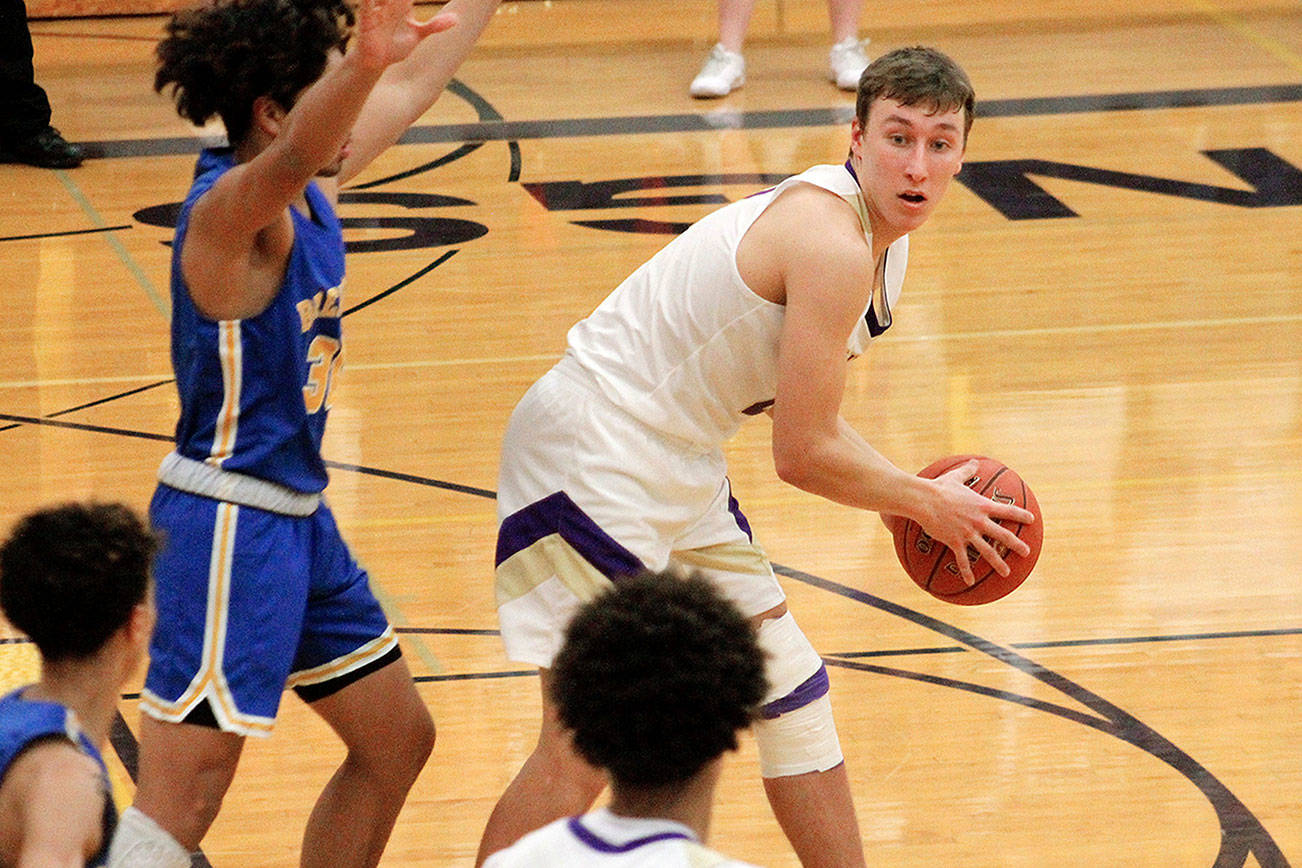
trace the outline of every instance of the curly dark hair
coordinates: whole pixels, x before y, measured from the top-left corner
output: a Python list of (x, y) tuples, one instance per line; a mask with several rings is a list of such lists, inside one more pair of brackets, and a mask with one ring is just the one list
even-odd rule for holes
[(965, 71), (947, 55), (933, 48), (922, 46), (895, 49), (875, 59), (861, 75), (856, 98), (856, 116), (861, 124), (866, 126), (869, 108), (880, 96), (892, 99), (906, 106), (923, 106), (936, 111), (962, 110), (964, 115), (964, 141), (974, 120), (975, 96), (973, 87)]
[(0, 549), (0, 607), (11, 624), (31, 638), (47, 662), (91, 657), (128, 621), (134, 608), (146, 598), (157, 539), (132, 510), (121, 504), (84, 504), (72, 503), (35, 512), (21, 519)]
[(203, 5), (177, 12), (166, 25), (167, 35), (155, 49), (158, 63), (153, 87), (161, 94), (169, 85), (179, 114), (199, 126), (219, 115), (232, 145), (240, 142), (250, 129), (253, 102), (260, 96), (270, 97), (288, 111), (300, 93), (323, 75), (330, 51), (345, 49), (355, 18), (353, 9), (343, 0), (208, 0)]
[(647, 573), (625, 580), (581, 608), (567, 628), (565, 642), (554, 663), (551, 692), (563, 724), (572, 731), (577, 751), (589, 762), (608, 771), (616, 785), (651, 788), (687, 781), (718, 755), (737, 747), (737, 731), (750, 725), (767, 688), (763, 655), (751, 624), (701, 576), (683, 578), (667, 573)]

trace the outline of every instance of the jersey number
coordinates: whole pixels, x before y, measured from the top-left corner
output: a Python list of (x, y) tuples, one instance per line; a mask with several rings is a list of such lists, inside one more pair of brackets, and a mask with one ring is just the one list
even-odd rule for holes
[(308, 369), (306, 381), (302, 389), (306, 410), (309, 415), (324, 409), (330, 409), (329, 393), (338, 370), (342, 364), (342, 349), (340, 341), (336, 338), (324, 335), (317, 335), (309, 345), (307, 353)]

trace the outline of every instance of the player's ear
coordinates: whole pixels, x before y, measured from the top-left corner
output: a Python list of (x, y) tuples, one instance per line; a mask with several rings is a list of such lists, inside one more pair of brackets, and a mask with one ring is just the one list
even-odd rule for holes
[(274, 97), (265, 95), (255, 98), (251, 109), (252, 117), (251, 128), (256, 129), (268, 136), (273, 138), (279, 133), (287, 112)]

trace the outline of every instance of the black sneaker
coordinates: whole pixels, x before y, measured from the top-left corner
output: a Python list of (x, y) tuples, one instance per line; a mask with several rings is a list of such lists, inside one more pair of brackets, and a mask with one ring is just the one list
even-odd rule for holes
[(66, 141), (56, 128), (49, 126), (29, 139), (10, 142), (3, 150), (6, 157), (12, 162), (19, 162), (43, 168), (64, 169), (77, 167), (83, 162), (85, 155), (81, 147)]

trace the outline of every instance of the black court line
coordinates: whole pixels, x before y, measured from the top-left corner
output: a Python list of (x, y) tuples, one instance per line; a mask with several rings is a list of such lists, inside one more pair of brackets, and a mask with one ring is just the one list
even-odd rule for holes
[(62, 421), (58, 421), (43, 417), (34, 417), (12, 414), (0, 413), (0, 420), (15, 422), (22, 424), (41, 425), (84, 431), (92, 433), (101, 433), (140, 439), (170, 443), (175, 438), (170, 434), (159, 434), (114, 427)]
[[(1070, 640), (1058, 640), (1010, 643), (1009, 647), (1026, 650), (1051, 648), (1124, 645), (1169, 642), (1268, 637), (1277, 636), (1302, 635), (1302, 628), (1281, 628), (1253, 630), (1208, 632), (1132, 637), (1116, 637)], [(897, 656), (908, 656), (962, 652), (971, 650), (963, 646), (934, 647), (833, 653), (826, 655), (842, 659), (858, 659)]]
[[(158, 36), (145, 36), (61, 31), (57, 32), (49, 32), (38, 29), (31, 29), (30, 33), (33, 38), (82, 39), (90, 39), (110, 41), (140, 41), (152, 43), (156, 43), (160, 40)], [(123, 16), (117, 15), (103, 17), (111, 19), (116, 19)], [(101, 16), (85, 16), (90, 19)]]
[[(378, 477), (448, 490), (460, 493), (489, 498), (496, 498), (496, 493), (489, 490), (420, 476), (411, 474), (333, 461), (325, 461), (326, 466), (335, 469), (345, 470)], [(0, 419), (7, 418), (0, 413)]]
[(154, 389), (174, 382), (174, 379), (170, 378), (147, 385), (85, 403), (74, 407), (49, 414), (43, 418), (50, 419), (82, 410)]
[(133, 229), (132, 224), (124, 225), (64, 231), (0, 237), (0, 242), (34, 240), (118, 231)]
[(827, 659), (829, 665), (863, 672), (909, 679), (984, 695), (1052, 713), (1113, 736), (1144, 751), (1184, 776), (1204, 795), (1216, 813), (1222, 833), (1214, 868), (1244, 868), (1252, 855), (1260, 868), (1287, 868), (1288, 864), (1281, 850), (1257, 817), (1214, 775), (1176, 745), (1127, 712), (1079, 684), (1011, 650), (932, 617), (859, 590), (774, 563), (777, 573), (901, 618), (945, 636), (1031, 676), (1092, 711), (1092, 716), (1077, 710), (972, 683), (848, 660)]
[(447, 251), (428, 265), (423, 267), (408, 277), (400, 281), (389, 288), (343, 311), (340, 316), (345, 317), (372, 304), (379, 301), (403, 288), (436, 268), (445, 262), (458, 252), (459, 248)]
[(526, 670), (472, 673), (414, 676), (413, 680), (417, 683), (423, 683), (506, 678), (538, 676), (538, 669)]
[(402, 634), (439, 635), (491, 636), (500, 636), (500, 631), (496, 629), (460, 628), (409, 627), (408, 627), (396, 627), (394, 632)]
[[(485, 120), (476, 123), (414, 126), (400, 139), (399, 144), (463, 143), (532, 140), (660, 133), (710, 132), (725, 129), (761, 129), (841, 126), (849, 123), (853, 116), (853, 105), (815, 109), (760, 111), (721, 111), (649, 116), (645, 115), (525, 121)], [(995, 99), (978, 103), (977, 118), (1020, 117), (1201, 107), (1221, 107), (1302, 101), (1302, 83), (1263, 86), (1151, 91), (1054, 97)], [(220, 142), (211, 138), (179, 137), (144, 140), (113, 140), (81, 143), (105, 158), (162, 156), (191, 153)], [(513, 152), (513, 181), (519, 178)]]

